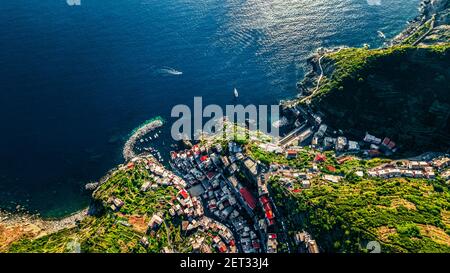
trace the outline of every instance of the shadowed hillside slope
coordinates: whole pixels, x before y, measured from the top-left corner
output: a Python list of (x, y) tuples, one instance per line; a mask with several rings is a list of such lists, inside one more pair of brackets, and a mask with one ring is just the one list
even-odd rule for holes
[(344, 130), (348, 134), (359, 138), (367, 131), (381, 137), (387, 136), (396, 141), (400, 149), (400, 154), (414, 154), (425, 151), (448, 151), (450, 144), (450, 45), (445, 45), (426, 47), (417, 47), (405, 46), (374, 50), (364, 49), (344, 49), (326, 56), (323, 62), (326, 77), (321, 88), (317, 93), (311, 104), (312, 108), (325, 114), (325, 121), (335, 128)]

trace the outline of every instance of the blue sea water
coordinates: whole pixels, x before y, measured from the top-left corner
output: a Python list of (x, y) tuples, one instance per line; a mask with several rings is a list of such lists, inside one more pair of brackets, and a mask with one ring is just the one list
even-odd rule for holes
[[(232, 102), (232, 88), (236, 87), (240, 90), (239, 104), (271, 104), (296, 95), (295, 85), (307, 69), (305, 60), (316, 48), (342, 45), (359, 46), (367, 43), (374, 47), (382, 46), (383, 41), (376, 33), (380, 30), (390, 39), (404, 28), (408, 20), (416, 16), (419, 0), (381, 0), (381, 5), (369, 5), (367, 0), (126, 0), (81, 0), (81, 6), (68, 6), (65, 0), (5, 0), (0, 5), (0, 198), (0, 209), (14, 209), (18, 204), (49, 217), (60, 216), (84, 207), (89, 199), (82, 187), (85, 183), (99, 178), (110, 168), (123, 161), (121, 154), (122, 147), (130, 131), (144, 121), (158, 115), (168, 118), (173, 105), (193, 103), (193, 96), (203, 96), (204, 104), (213, 103), (222, 105)], [(171, 75), (170, 69), (182, 71), (183, 75)]]

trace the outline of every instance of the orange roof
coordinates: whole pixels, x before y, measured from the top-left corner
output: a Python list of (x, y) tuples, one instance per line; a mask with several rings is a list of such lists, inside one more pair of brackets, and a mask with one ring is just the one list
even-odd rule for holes
[(337, 159), (338, 163), (341, 164), (347, 161), (352, 160), (352, 157), (348, 156), (347, 156)]
[(270, 203), (266, 203), (264, 206), (265, 213), (266, 217), (270, 220), (274, 218), (273, 212), (272, 209), (270, 205)]
[(222, 253), (226, 252), (227, 249), (225, 245), (223, 244), (219, 247), (219, 251)]

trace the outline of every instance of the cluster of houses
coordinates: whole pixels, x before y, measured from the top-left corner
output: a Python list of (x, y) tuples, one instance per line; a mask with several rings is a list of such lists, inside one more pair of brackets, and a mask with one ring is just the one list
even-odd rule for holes
[(270, 199), (261, 165), (243, 154), (242, 147), (237, 143), (230, 141), (225, 147), (220, 144), (194, 145), (191, 149), (172, 153), (171, 165), (188, 184), (189, 191), (201, 198), (209, 215), (230, 227), (237, 236), (237, 244), (244, 253), (253, 253), (266, 252), (270, 247), (271, 251), (276, 251), (276, 247), (273, 243), (274, 239), (269, 240), (270, 229), (275, 223), (275, 214), (273, 208), (273, 203)]
[(378, 156), (382, 154), (391, 155), (397, 151), (396, 143), (387, 137), (382, 139), (367, 133), (362, 141), (349, 140), (346, 136), (337, 136), (336, 132), (328, 133), (329, 129), (327, 125), (322, 123), (322, 118), (318, 115), (314, 113), (310, 109), (298, 106), (291, 108), (291, 110), (297, 119), (295, 123), (296, 127), (294, 137), (289, 134), (279, 142), (284, 143), (285, 139), (289, 139), (289, 143), (293, 143), (300, 146), (310, 145), (316, 149), (325, 150), (334, 150), (338, 153), (362, 153), (368, 157)]
[[(130, 169), (134, 168), (135, 164), (144, 164), (150, 175), (150, 179), (142, 184), (140, 188), (141, 193), (162, 186), (172, 186), (179, 192), (169, 201), (170, 209), (166, 212), (159, 211), (152, 215), (148, 223), (146, 235), (141, 238), (140, 243), (146, 247), (150, 244), (147, 236), (154, 236), (156, 232), (164, 222), (165, 217), (182, 219), (181, 226), (182, 231), (186, 234), (194, 234), (193, 238), (199, 239), (192, 243), (193, 251), (208, 253), (212, 252), (212, 248), (222, 253), (233, 253), (237, 252), (234, 235), (228, 227), (215, 220), (205, 216), (203, 205), (199, 197), (191, 195), (186, 189), (189, 184), (182, 178), (165, 168), (153, 158), (149, 157), (135, 157), (124, 168)], [(111, 207), (114, 211), (125, 205), (123, 201), (115, 197), (110, 197), (108, 201), (111, 203)], [(197, 230), (212, 238), (212, 244), (208, 244), (204, 237), (196, 234)], [(165, 252), (173, 252), (168, 247)]]
[(450, 183), (450, 169), (445, 171), (444, 171), (440, 174), (441, 178), (445, 179), (447, 182), (448, 183)]
[[(303, 190), (311, 187), (312, 183), (312, 178), (320, 176), (324, 180), (334, 183), (338, 183), (344, 177), (337, 175), (321, 173), (316, 163), (321, 158), (325, 156), (321, 154), (317, 154), (311, 168), (309, 168), (305, 171), (300, 171), (294, 168), (287, 166), (275, 164), (272, 164), (270, 168), (273, 176), (278, 176), (280, 183), (288, 190), (293, 193), (297, 193)], [(328, 166), (331, 172), (334, 167)], [(301, 188), (294, 187), (300, 184)], [(361, 176), (364, 174), (357, 173)]]
[(445, 168), (450, 165), (450, 157), (439, 157), (429, 161), (416, 161), (410, 160), (402, 161), (401, 164), (388, 164), (375, 168), (366, 172), (371, 177), (391, 178), (398, 177), (420, 178), (435, 179), (438, 172), (445, 180), (446, 173)]
[(313, 138), (312, 146), (324, 150), (335, 150), (337, 154), (343, 154), (341, 153), (352, 154), (361, 153), (366, 156), (371, 157), (378, 156), (382, 154), (391, 155), (397, 151), (396, 143), (387, 137), (381, 139), (367, 133), (362, 141), (349, 140), (344, 136), (333, 137), (323, 136), (326, 131), (327, 127), (326, 125), (321, 125), (318, 132), (319, 136)]
[(321, 124), (317, 132), (315, 133), (311, 143), (313, 147), (318, 148), (324, 150), (332, 150), (334, 149), (337, 153), (341, 153), (345, 152), (350, 153), (356, 153), (360, 151), (360, 145), (357, 141), (349, 140), (344, 136), (333, 137), (325, 136), (328, 128), (327, 124)]
[[(207, 205), (207, 209), (221, 221), (233, 227), (233, 229), (238, 235), (241, 248), (244, 253), (256, 253), (262, 251), (260, 240), (251, 223), (251, 216), (253, 212), (254, 200), (252, 200), (249, 191), (244, 187), (240, 185), (235, 176), (231, 176), (227, 178), (222, 175), (220, 175), (211, 182), (211, 188), (208, 188), (203, 195), (203, 198)], [(236, 188), (232, 186), (236, 184)]]
[(450, 157), (444, 156), (437, 158), (433, 160), (432, 159), (431, 165), (435, 167), (437, 170), (441, 171), (450, 166)]
[(391, 155), (397, 151), (396, 143), (390, 139), (391, 138), (386, 137), (383, 139), (379, 138), (368, 133), (367, 132), (364, 138), (364, 142), (368, 145), (369, 145), (369, 149), (368, 149), (364, 151), (364, 155), (371, 156), (377, 156), (383, 154), (387, 155)]
[[(254, 194), (247, 191), (241, 193), (248, 204), (251, 204), (252, 214), (255, 225), (255, 229), (259, 231), (262, 237), (265, 238), (265, 242), (266, 252), (271, 253), (277, 252), (278, 238), (275, 232), (276, 219), (276, 215), (274, 203), (270, 196), (266, 182), (269, 176), (260, 164), (251, 158), (246, 158), (243, 162), (242, 170), (247, 179), (247, 181), (251, 183), (254, 189)], [(237, 185), (237, 189), (241, 186)]]
[(312, 176), (312, 173), (301, 172), (297, 170), (291, 168), (287, 166), (275, 165), (271, 165), (272, 174), (280, 177), (280, 182), (289, 190), (294, 192), (299, 191), (294, 188), (294, 185), (296, 182), (301, 184), (304, 189), (310, 188), (311, 184), (310, 180)]
[[(193, 228), (195, 228), (202, 232), (210, 235), (212, 242), (212, 247), (216, 249), (220, 253), (237, 253), (238, 251), (236, 244), (235, 239), (231, 230), (223, 224), (208, 217), (204, 216), (197, 221), (193, 225), (187, 221), (183, 221), (182, 226), (182, 230), (190, 230)], [(210, 245), (205, 242), (206, 237), (202, 236), (196, 236), (192, 243), (193, 252), (209, 253), (211, 252)]]

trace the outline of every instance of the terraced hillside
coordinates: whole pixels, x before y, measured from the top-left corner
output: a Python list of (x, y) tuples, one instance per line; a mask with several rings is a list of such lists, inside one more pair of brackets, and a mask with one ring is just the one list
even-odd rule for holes
[[(376, 241), (380, 243), (382, 252), (433, 253), (448, 253), (450, 249), (450, 194), (448, 186), (443, 181), (437, 180), (394, 178), (396, 179), (360, 178), (347, 175), (338, 183), (330, 183), (321, 178), (315, 178), (312, 182), (312, 188), (294, 192), (287, 190), (275, 177), (271, 183), (271, 189), (272, 195), (278, 208), (286, 218), (287, 228), (292, 236), (305, 229), (313, 235), (323, 252), (367, 252), (367, 246), (370, 241)], [(358, 169), (364, 169), (368, 162), (362, 161), (353, 161), (348, 167)]]
[[(162, 252), (165, 248), (179, 252), (192, 252), (191, 236), (182, 236), (181, 225), (181, 218), (174, 218), (166, 213), (171, 206), (171, 202), (177, 194), (177, 190), (173, 187), (160, 187), (144, 192), (140, 190), (144, 182), (154, 180), (146, 169), (144, 163), (135, 163), (132, 168), (123, 166), (113, 173), (108, 180), (97, 189), (93, 196), (98, 211), (95, 215), (86, 217), (73, 228), (67, 229), (38, 238), (24, 238), (13, 243), (9, 248), (8, 252), (38, 252), (55, 253), (79, 251), (83, 252), (106, 253), (131, 253)], [(161, 213), (164, 222), (158, 230), (148, 234), (148, 223), (154, 213)], [(119, 209), (111, 209), (111, 196), (119, 199), (124, 203)], [(142, 245), (141, 240), (145, 235), (148, 239), (148, 246)]]

